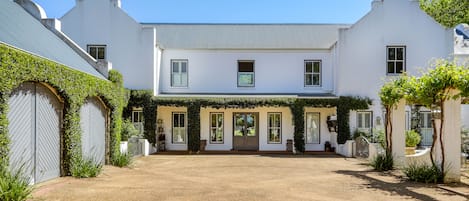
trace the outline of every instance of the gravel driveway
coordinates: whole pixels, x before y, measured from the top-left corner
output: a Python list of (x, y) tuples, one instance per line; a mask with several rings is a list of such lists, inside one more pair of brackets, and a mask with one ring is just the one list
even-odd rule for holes
[(336, 156), (250, 155), (154, 155), (136, 159), (132, 168), (118, 168), (107, 165), (100, 177), (89, 179), (61, 178), (37, 185), (33, 195), (33, 200), (103, 200), (122, 201), (133, 200), (137, 201), (152, 200), (162, 201), (183, 200), (198, 200), (202, 201), (221, 200), (276, 200), (280, 201), (291, 200), (370, 200), (374, 201), (385, 200), (467, 200), (464, 196), (441, 189), (434, 185), (427, 185), (405, 182), (397, 176), (392, 176), (393, 173), (384, 174), (371, 171), (370, 168), (357, 159), (348, 159)]

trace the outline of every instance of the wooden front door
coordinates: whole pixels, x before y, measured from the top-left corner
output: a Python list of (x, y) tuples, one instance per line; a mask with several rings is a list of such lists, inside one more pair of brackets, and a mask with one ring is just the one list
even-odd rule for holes
[(235, 113), (233, 117), (234, 124), (233, 135), (233, 150), (248, 150), (257, 151), (259, 148), (258, 122), (258, 113)]

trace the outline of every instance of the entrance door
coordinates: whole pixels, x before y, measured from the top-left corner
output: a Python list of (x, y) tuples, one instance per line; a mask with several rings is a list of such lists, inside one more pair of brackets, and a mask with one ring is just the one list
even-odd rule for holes
[(258, 113), (235, 113), (233, 119), (234, 119), (233, 148), (235, 150), (259, 150), (258, 122)]

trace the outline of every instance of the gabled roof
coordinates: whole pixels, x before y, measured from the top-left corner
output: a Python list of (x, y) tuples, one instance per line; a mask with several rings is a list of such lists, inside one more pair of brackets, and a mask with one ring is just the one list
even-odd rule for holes
[(275, 49), (330, 49), (338, 40), (340, 28), (350, 27), (350, 25), (338, 24), (159, 24), (143, 23), (143, 27), (156, 27), (157, 44), (163, 48), (178, 49)]
[(9, 0), (0, 0), (0, 42), (23, 50), (67, 66), (73, 69), (81, 71), (95, 76), (102, 79), (106, 78), (98, 72), (98, 71), (83, 58), (79, 55), (62, 40), (56, 35), (46, 28), (45, 26), (32, 16), (19, 5)]

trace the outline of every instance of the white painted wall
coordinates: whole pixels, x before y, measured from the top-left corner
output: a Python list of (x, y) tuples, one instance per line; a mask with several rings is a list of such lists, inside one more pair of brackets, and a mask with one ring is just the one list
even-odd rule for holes
[(154, 28), (145, 29), (130, 17), (111, 0), (85, 0), (81, 1), (76, 1), (75, 7), (64, 15), (60, 20), (62, 21), (62, 31), (75, 41), (79, 46), (85, 50), (89, 44), (100, 45), (106, 45), (106, 60), (113, 62), (113, 68), (121, 72), (124, 76), (124, 83), (125, 87), (135, 89), (152, 89), (154, 86), (154, 58), (155, 45)]
[[(339, 54), (338, 52), (339, 63), (337, 71), (337, 95), (347, 95), (369, 97), (373, 100), (373, 105), (370, 109), (374, 115), (381, 115), (381, 108), (379, 100), (378, 93), (386, 77), (386, 47), (394, 45), (402, 45), (406, 46), (406, 68), (408, 73), (412, 75), (417, 75), (420, 71), (427, 67), (432, 58), (446, 58), (452, 55), (453, 49), (453, 31), (442, 27), (420, 9), (418, 1), (414, 0), (394, 0), (392, 1), (375, 1), (373, 8), (368, 14), (350, 28), (340, 30), (338, 45)], [(355, 121), (351, 118), (351, 125)]]
[[(280, 51), (252, 50), (181, 50), (165, 49), (163, 55), (160, 74), (160, 93), (217, 93), (221, 94), (232, 93), (246, 94), (255, 93), (277, 93), (281, 94), (296, 93), (332, 93), (334, 88), (333, 65), (333, 59), (330, 51), (324, 50), (296, 51), (282, 50)], [(187, 88), (172, 88), (170, 76), (171, 64), (171, 59), (184, 59), (188, 60), (188, 71), (189, 75)], [(322, 87), (304, 87), (304, 60), (322, 60)], [(255, 87), (237, 87), (237, 76), (238, 60), (254, 60), (255, 64)]]

